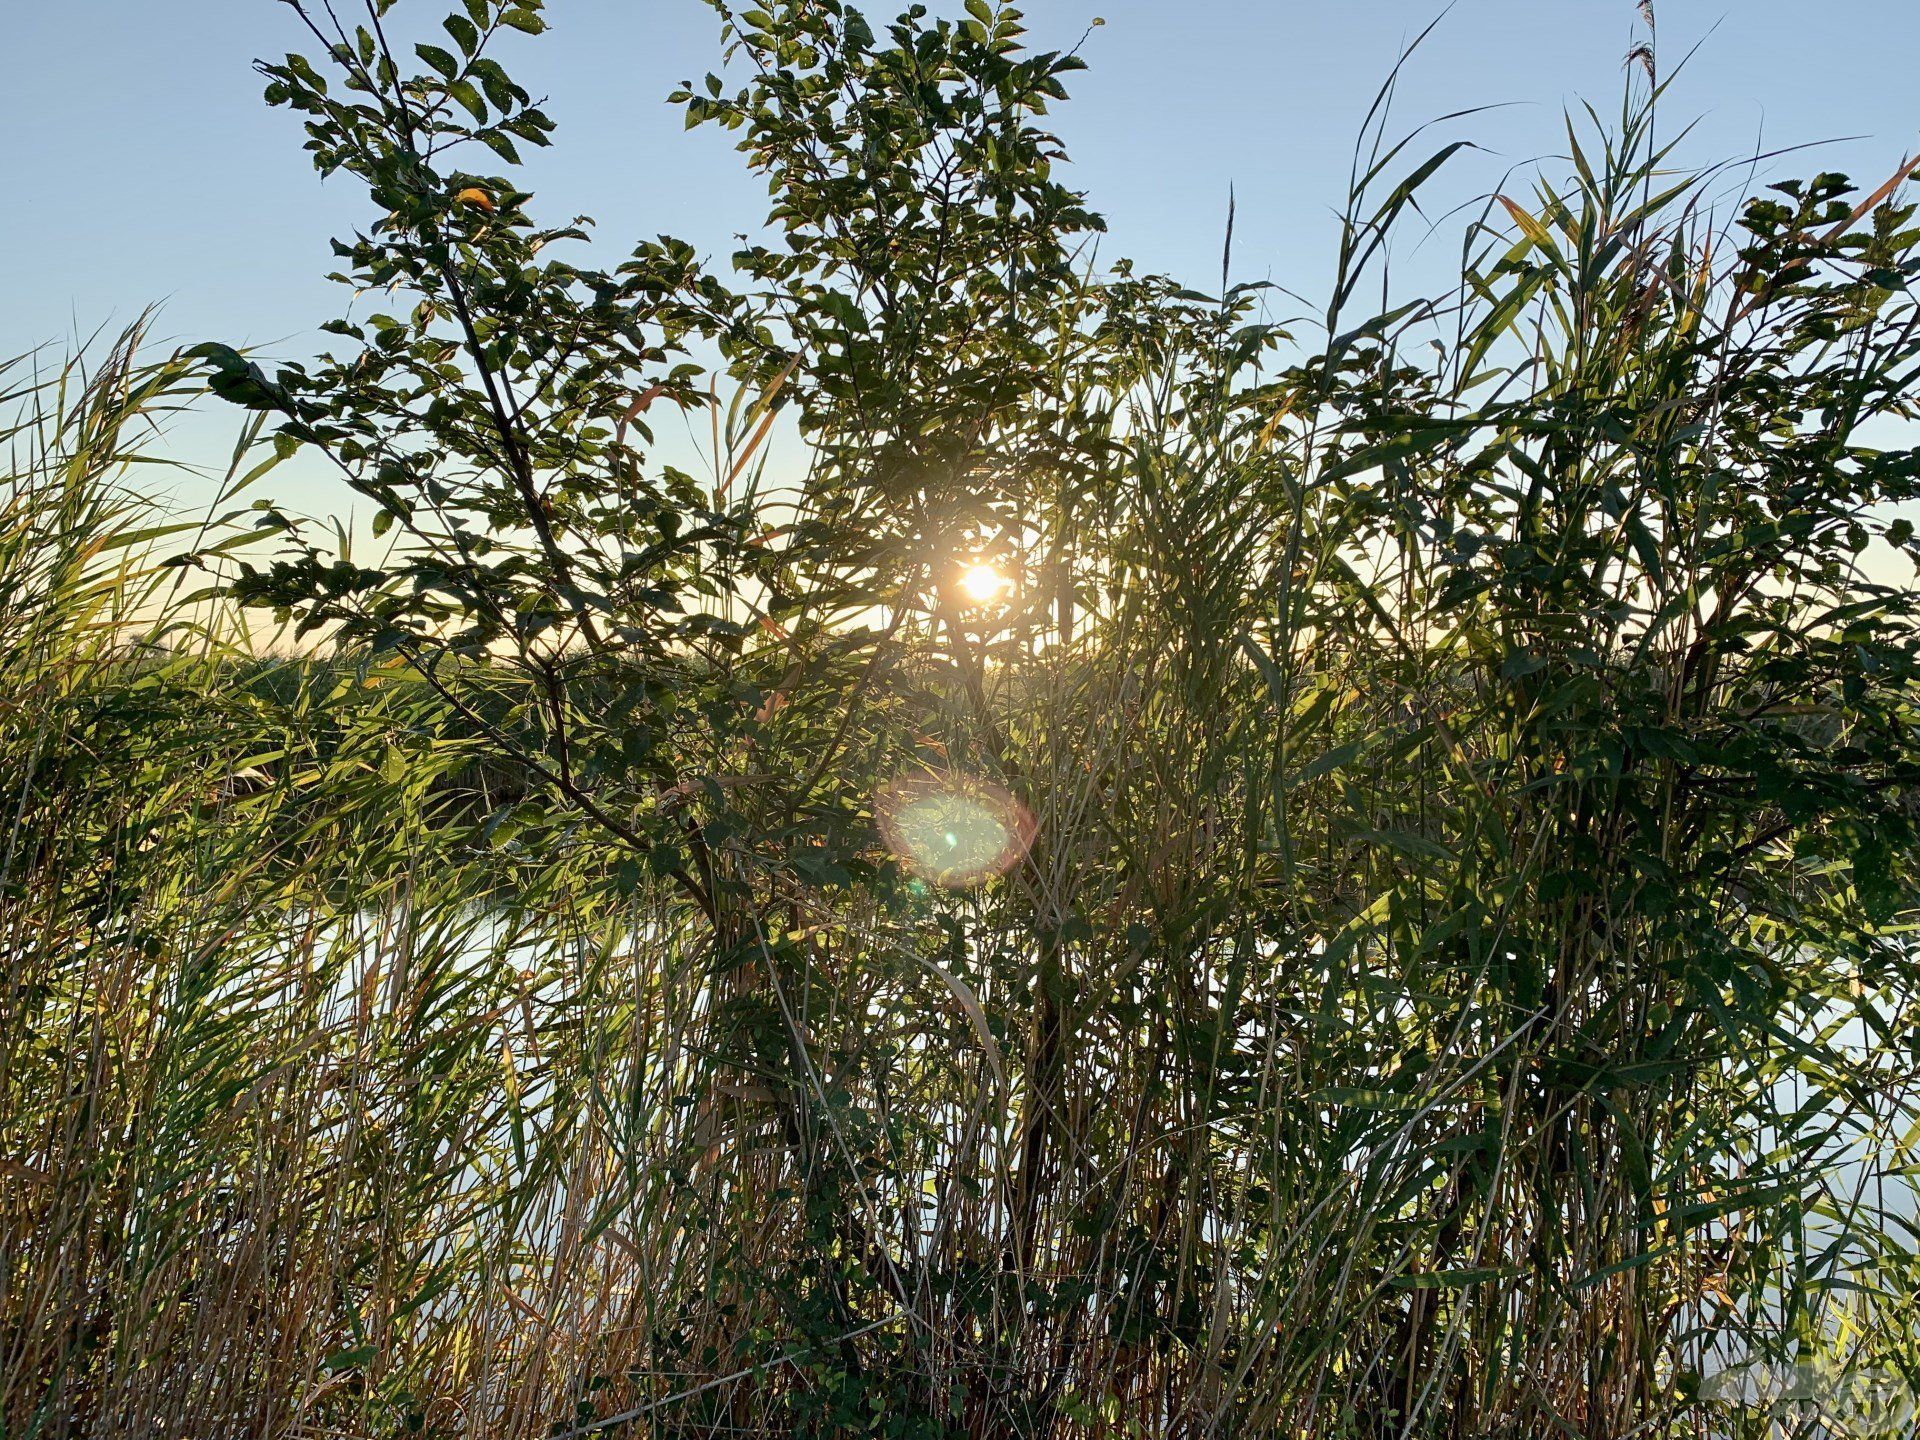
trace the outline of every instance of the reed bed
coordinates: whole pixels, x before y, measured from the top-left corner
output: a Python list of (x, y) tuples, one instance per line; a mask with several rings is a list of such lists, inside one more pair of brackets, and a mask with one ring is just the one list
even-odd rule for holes
[[(1916, 662), (1912, 532), (1916, 237), (1897, 182), (1866, 196), (1832, 175), (1728, 205), (1725, 172), (1682, 173), (1642, 92), (1609, 124), (1570, 126), (1567, 161), (1463, 223), (1459, 288), (1360, 314), (1398, 232), (1452, 150), (1416, 156), (1370, 121), (1326, 311), (1284, 329), (1227, 265), (1213, 294), (1084, 261), (1098, 219), (1056, 180), (1042, 115), (1071, 57), (1028, 55), (1004, 6), (881, 34), (841, 6), (800, 1), (724, 19), (748, 81), (681, 97), (771, 178), (799, 259), (750, 250), (745, 298), (722, 294), (668, 244), (608, 277), (548, 262), (511, 180), (444, 168), (447, 145), (551, 127), (487, 60), (495, 33), (539, 29), (539, 7), (482, 3), (414, 76), (374, 18), (356, 35), (307, 10), (336, 89), (305, 60), (267, 68), (271, 97), (310, 116), (319, 163), (368, 178), (389, 219), (342, 252), (417, 309), (341, 326), (342, 358), (268, 375), (222, 347), (156, 358), (135, 334), (52, 375), (15, 365), (0, 530), (0, 985), (0, 1435), (1668, 1437), (1877, 1432), (1920, 1376), (1914, 1194)], [(354, 556), (272, 505), (184, 529), (136, 497), (154, 423), (206, 387), (252, 407), (229, 492), (305, 446), (386, 508), (393, 550)], [(977, 874), (930, 863), (886, 805), (931, 792), (990, 833)], [(653, 405), (712, 421), (711, 478), (654, 464)], [(1783, 1406), (1726, 1381), (1797, 1364), (1827, 1387)], [(763, 443), (778, 414), (808, 439), (805, 471), (781, 474)], [(991, 562), (1006, 593), (970, 604), (950, 572)], [(718, 377), (672, 369), (688, 336), (723, 349)], [(307, 632), (292, 650), (253, 644), (272, 609)], [(630, 348), (610, 293), (668, 338)]]

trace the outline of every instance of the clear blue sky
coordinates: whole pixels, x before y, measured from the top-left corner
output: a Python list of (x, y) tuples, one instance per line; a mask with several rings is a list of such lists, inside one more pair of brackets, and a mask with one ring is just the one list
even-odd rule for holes
[[(273, 0), (43, 0), (11, 6), (0, 51), (0, 174), (6, 200), (0, 232), (0, 354), (125, 318), (159, 301), (164, 335), (304, 350), (344, 298), (328, 283), (328, 238), (365, 218), (350, 181), (320, 182), (306, 163), (294, 117), (264, 108), (250, 60), (304, 46), (291, 12)], [(1082, 50), (1092, 65), (1056, 118), (1081, 184), (1112, 223), (1106, 250), (1209, 286), (1217, 276), (1228, 184), (1238, 191), (1237, 274), (1311, 291), (1323, 275), (1354, 133), (1380, 81), (1406, 41), (1442, 10), (1439, 0), (1029, 0), (1035, 43), (1071, 47), (1100, 15)], [(766, 202), (719, 132), (686, 133), (664, 94), (717, 63), (717, 21), (700, 0), (548, 0), (553, 32), (518, 45), (508, 67), (548, 103), (560, 134), (530, 172), (544, 215), (593, 214), (610, 243), (667, 231), (723, 257), (734, 233), (756, 226)], [(1701, 118), (1689, 155), (1701, 161), (1794, 143), (1860, 136), (1785, 163), (1789, 169), (1840, 168), (1876, 185), (1920, 139), (1920, 2), (1897, 0), (1657, 0), (1661, 55), (1668, 65), (1700, 43), (1669, 104), (1668, 119)], [(1490, 189), (1507, 165), (1560, 149), (1561, 106), (1584, 97), (1615, 110), (1636, 22), (1634, 0), (1458, 0), (1405, 74), (1396, 113), (1406, 126), (1477, 103), (1507, 106), (1445, 127), (1488, 148), (1462, 166), (1451, 191), (1461, 198)], [(401, 0), (401, 13), (432, 24), (449, 0)]]

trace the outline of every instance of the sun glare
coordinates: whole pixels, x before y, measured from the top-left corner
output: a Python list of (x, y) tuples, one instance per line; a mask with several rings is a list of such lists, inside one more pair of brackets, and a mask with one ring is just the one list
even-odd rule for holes
[(966, 598), (975, 605), (986, 605), (1000, 599), (1005, 591), (1011, 588), (1011, 581), (997, 567), (985, 562), (975, 562), (966, 566), (960, 576), (959, 586)]
[(1003, 789), (974, 777), (948, 775), (905, 778), (884, 787), (876, 798), (875, 818), (887, 847), (914, 874), (937, 885), (955, 889), (976, 886), (1011, 868), (1026, 852), (1033, 839), (1034, 825), (1027, 811)]

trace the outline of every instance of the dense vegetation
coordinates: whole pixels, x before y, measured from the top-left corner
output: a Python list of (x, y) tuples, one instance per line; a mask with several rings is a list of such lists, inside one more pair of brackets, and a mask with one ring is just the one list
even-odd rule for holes
[[(1457, 289), (1397, 296), (1381, 275), (1396, 235), (1455, 148), (1420, 154), (1370, 120), (1325, 312), (1282, 330), (1259, 286), (1199, 292), (1092, 257), (1100, 219), (1065, 181), (1044, 117), (1076, 59), (1022, 49), (1018, 14), (984, 0), (877, 28), (838, 0), (722, 12), (729, 75), (680, 94), (689, 123), (725, 126), (774, 198), (768, 237), (717, 268), (667, 239), (594, 269), (579, 226), (542, 228), (512, 168), (553, 126), (498, 62), (506, 38), (544, 28), (538, 0), (468, 0), (417, 47), (396, 29), (438, 18), (378, 0), (358, 27), (300, 0), (310, 54), (263, 66), (270, 101), (305, 115), (314, 162), (367, 187), (368, 224), (336, 248), (355, 302), (332, 354), (270, 372), (219, 344), (156, 358), (135, 337), (60, 372), (8, 371), (9, 461), (0, 502), (0, 1435), (1685, 1436), (1776, 1433), (1716, 1373), (1761, 1360), (1920, 1385), (1920, 1261), (1914, 1250), (1920, 630), (1912, 605), (1920, 323), (1912, 207), (1827, 174), (1717, 206), (1729, 173), (1685, 171), (1653, 128), (1657, 90), (1569, 127), (1567, 157), (1464, 223)], [(220, 506), (192, 525), (137, 500), (150, 423), (208, 388), (251, 412)], [(373, 547), (250, 499), (292, 454), (322, 460), (378, 508)], [(697, 466), (656, 440), (688, 422), (708, 438)], [(274, 613), (300, 645), (260, 649)]]

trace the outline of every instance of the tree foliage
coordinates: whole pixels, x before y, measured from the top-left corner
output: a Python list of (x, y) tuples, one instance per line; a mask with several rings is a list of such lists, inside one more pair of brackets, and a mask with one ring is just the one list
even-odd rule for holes
[[(1097, 256), (1102, 228), (1045, 124), (1079, 58), (1027, 49), (1019, 12), (984, 0), (879, 26), (838, 0), (717, 7), (727, 65), (674, 95), (690, 124), (722, 127), (771, 192), (767, 229), (721, 269), (664, 237), (601, 269), (584, 220), (546, 227), (515, 169), (553, 125), (502, 67), (503, 39), (545, 28), (538, 0), (468, 0), (410, 52), (395, 42), (410, 7), (375, 3), (358, 27), (291, 0), (316, 49), (263, 67), (269, 101), (304, 115), (314, 164), (366, 186), (369, 222), (336, 249), (356, 302), (332, 354), (267, 371), (231, 347), (195, 351), (216, 392), (257, 412), (269, 459), (310, 451), (376, 504), (382, 547), (349, 549), (265, 505), (266, 545), (205, 554), (236, 598), (335, 648), (338, 684), (263, 697), (215, 667), (226, 715), (285, 726), (265, 791), (211, 810), (155, 860), (160, 950), (222, 916), (221, 981), (155, 980), (155, 1035), (239, 1035), (209, 1113), (166, 1132), (220, 1159), (218, 1199), (186, 1178), (88, 1190), (82, 1238), (171, 1204), (263, 1237), (242, 1289), (278, 1329), (211, 1342), (185, 1322), (77, 1353), (0, 1295), (10, 1394), (54, 1434), (157, 1413), (158, 1375), (197, 1377), (219, 1426), (374, 1425), (401, 1434), (1624, 1435), (1759, 1425), (1714, 1380), (1730, 1363), (1809, 1360), (1920, 1385), (1911, 1217), (1920, 633), (1912, 609), (1917, 228), (1896, 178), (1867, 196), (1836, 174), (1776, 185), (1727, 212), (1654, 130), (1658, 88), (1568, 126), (1568, 156), (1463, 224), (1458, 286), (1362, 312), (1407, 218), (1461, 145), (1417, 155), (1370, 119), (1325, 315), (1281, 328), (1257, 285), (1198, 290)], [(90, 1004), (98, 978), (20, 931), (37, 1017), (9, 1030), (9, 1143), (51, 1177), (93, 1164), (14, 1078), (133, 1066), (103, 1035), (69, 1052), (43, 1036)], [(110, 1333), (146, 1304), (178, 1323), (227, 1257), (215, 1246), (91, 1293)], [(195, 894), (181, 877), (257, 849), (277, 900)], [(49, 912), (75, 903), (81, 872), (34, 851), (19, 892)], [(117, 836), (133, 823), (86, 787), (26, 780), (22, 818), (59, 792)], [(174, 754), (235, 756), (234, 718), (180, 739)], [(669, 445), (666, 416), (712, 436), (696, 461)], [(280, 1302), (273, 1279), (302, 1266), (326, 1280)], [(961, 583), (974, 564), (1006, 578), (990, 597)]]

